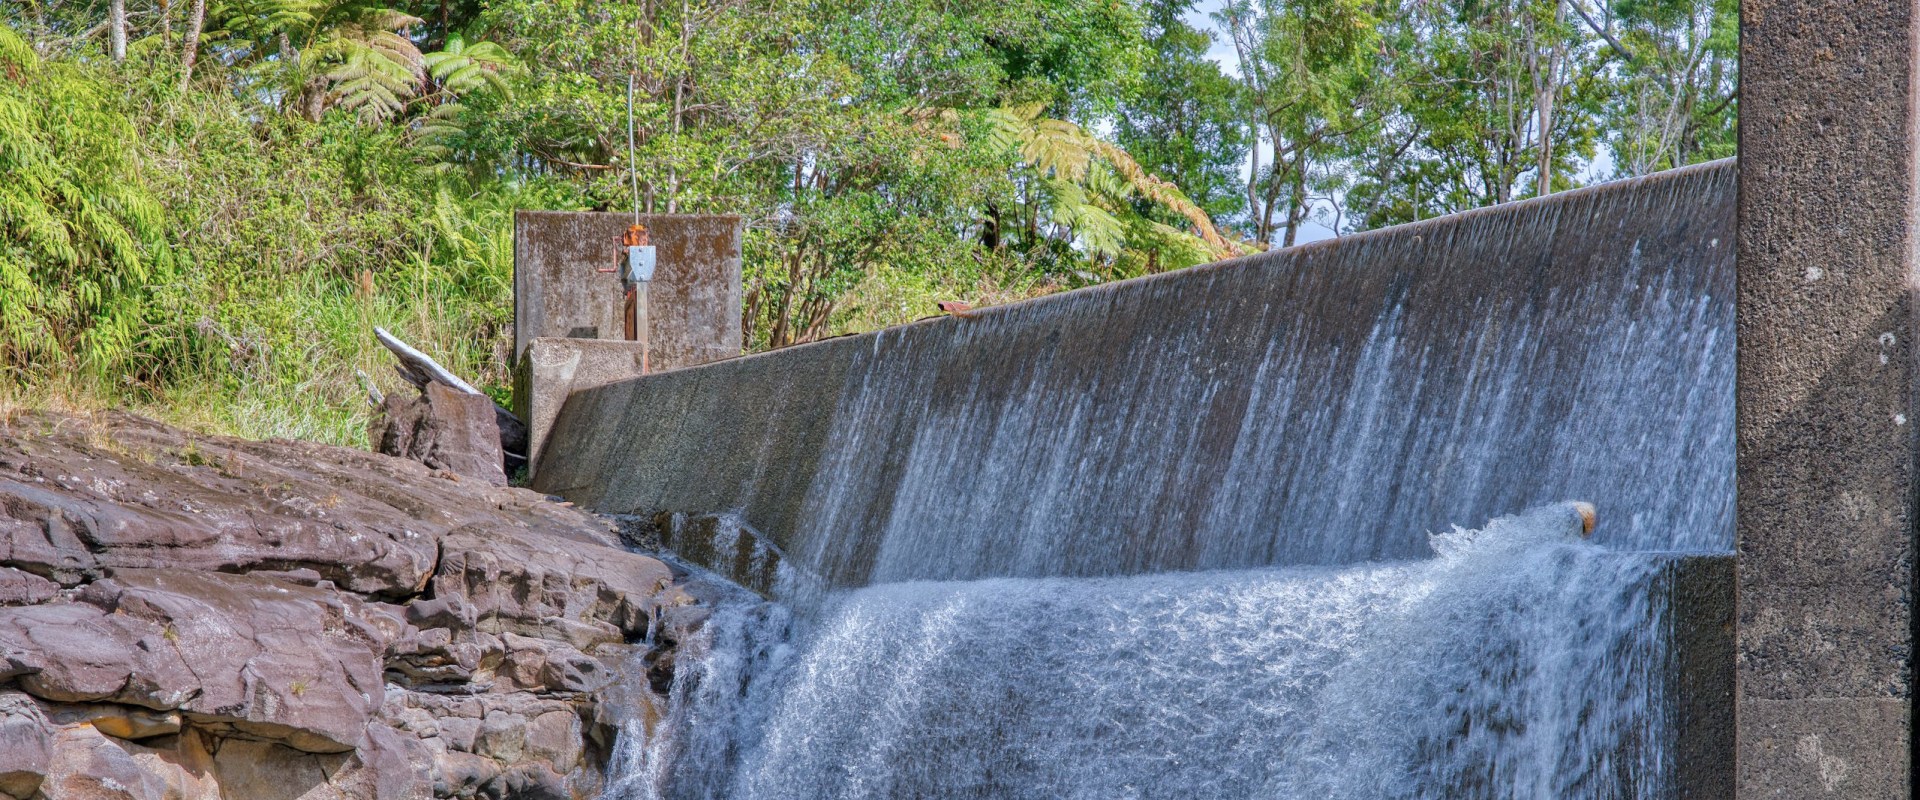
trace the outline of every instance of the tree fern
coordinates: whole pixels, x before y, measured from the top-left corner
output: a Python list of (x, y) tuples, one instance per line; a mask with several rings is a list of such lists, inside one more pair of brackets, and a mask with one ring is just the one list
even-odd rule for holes
[(1054, 223), (1072, 229), (1090, 251), (1107, 255), (1116, 255), (1124, 244), (1127, 226), (1116, 214), (1121, 202), (1136, 196), (1185, 217), (1193, 226), (1199, 248), (1216, 258), (1242, 254), (1242, 250), (1220, 234), (1208, 215), (1173, 184), (1146, 171), (1123, 148), (1093, 136), (1072, 122), (1043, 117), (1044, 104), (1036, 103), (987, 111), (987, 144), (1018, 152), (1024, 163), (1048, 181), (1048, 214)]
[(358, 19), (334, 26), (321, 43), (309, 49), (311, 70), (320, 71), (329, 86), (326, 105), (351, 111), (367, 122), (381, 122), (391, 119), (403, 111), (408, 101), (418, 95), (426, 74), (424, 57), (410, 39), (400, 33), (406, 28), (421, 23), (420, 19), (389, 9), (376, 9), (362, 14)]
[(125, 356), (136, 327), (145, 290), (166, 278), (159, 267), (167, 264), (159, 204), (141, 181), (132, 128), (107, 86), (70, 63), (42, 64), (13, 30), (0, 25), (0, 173), (8, 177), (0, 183), (0, 367), (54, 369), (72, 361), (103, 371)]
[(493, 42), (482, 41), (469, 45), (460, 35), (452, 35), (443, 50), (425, 55), (423, 60), (431, 75), (447, 91), (457, 96), (464, 96), (479, 92), (492, 92), (504, 98), (511, 98), (511, 87), (505, 79), (506, 74), (519, 68), (518, 60), (503, 47)]

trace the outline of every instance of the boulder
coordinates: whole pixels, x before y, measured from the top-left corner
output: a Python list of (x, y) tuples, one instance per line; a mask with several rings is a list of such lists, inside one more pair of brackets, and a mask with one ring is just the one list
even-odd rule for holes
[(466, 393), (437, 382), (428, 382), (417, 395), (408, 396), (399, 392), (384, 397), (369, 434), (377, 452), (422, 463), (428, 467), (499, 486), (506, 485), (501, 430), (493, 401), (485, 395)]
[(0, 606), (30, 605), (48, 602), (59, 592), (60, 588), (58, 584), (36, 575), (9, 567), (0, 567)]
[[(449, 478), (419, 463), (337, 447), (289, 441), (257, 442), (187, 433), (124, 414), (103, 414), (91, 419), (50, 415), (22, 416), (0, 427), (0, 564), (12, 569), (0, 577), (0, 605), (12, 604), (12, 572), (24, 572), (70, 587), (96, 578), (107, 568), (174, 568), (229, 572), (268, 571), (315, 575), (351, 592), (385, 598), (407, 598), (425, 591), (445, 531), (470, 526), (516, 529), (617, 548), (619, 539), (607, 522), (526, 491)], [(15, 591), (45, 593), (38, 583)]]
[(39, 792), (48, 800), (170, 800), (181, 797), (210, 798), (219, 796), (200, 784), (199, 779), (157, 750), (113, 739), (85, 724), (61, 727), (54, 737), (53, 758)]
[(159, 711), (121, 704), (79, 704), (53, 708), (51, 718), (54, 723), (63, 727), (81, 724), (89, 725), (109, 737), (131, 741), (142, 740), (177, 734), (182, 731), (182, 717), (177, 711)]
[[(418, 591), (430, 574), (437, 552), (437, 534), (462, 520), (431, 507), (395, 508), (376, 489), (382, 470), (355, 470), (351, 478), (267, 461), (237, 448), (129, 423), (103, 443), (52, 436), (31, 439), (0, 434), (0, 563), (70, 586), (98, 577), (108, 568), (171, 568), (200, 570), (309, 569), (355, 592), (404, 596)], [(140, 448), (135, 456), (118, 456), (107, 447)]]
[(203, 729), (238, 732), (313, 753), (353, 750), (383, 698), (382, 661), (388, 643), (399, 636), (405, 624), (385, 610), (340, 593), (251, 576), (169, 570), (115, 570), (112, 577), (88, 585), (73, 603), (0, 609), (0, 642), (23, 690), (36, 697), (57, 702), (107, 701), (157, 710), (179, 710)]
[(16, 691), (0, 691), (0, 796), (22, 800), (32, 796), (40, 790), (52, 760), (56, 729), (39, 707), (30, 697)]
[(561, 693), (585, 693), (597, 691), (612, 682), (616, 676), (598, 659), (587, 655), (565, 643), (505, 633), (500, 637), (506, 648), (505, 655), (495, 674), (508, 686), (515, 689)]
[(575, 543), (526, 531), (476, 525), (447, 533), (435, 584), (437, 597), (458, 596), (475, 610), (478, 629), (495, 634), (511, 633), (563, 642), (583, 651), (598, 643), (617, 642), (643, 635), (656, 608), (655, 600), (673, 581), (672, 571), (658, 559), (616, 550), (582, 548)]

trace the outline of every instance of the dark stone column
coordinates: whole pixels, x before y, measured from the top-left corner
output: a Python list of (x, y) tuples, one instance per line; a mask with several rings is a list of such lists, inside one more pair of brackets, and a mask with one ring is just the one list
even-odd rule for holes
[(1910, 797), (1912, 613), (1916, 441), (1914, 315), (1916, 181), (1915, 160), (1915, 6), (1913, 0), (1747, 0), (1743, 1), (1738, 281), (1738, 776), (1740, 798)]

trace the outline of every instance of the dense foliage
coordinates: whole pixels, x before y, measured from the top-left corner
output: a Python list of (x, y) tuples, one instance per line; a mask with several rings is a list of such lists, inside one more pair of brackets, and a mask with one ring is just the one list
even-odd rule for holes
[(748, 220), (745, 326), (753, 348), (776, 347), (924, 316), (938, 299), (989, 302), (1186, 266), (1321, 234), (1371, 228), (1732, 154), (1735, 59), (1734, 0), (634, 0), (0, 0), (0, 404), (56, 396), (82, 403), (132, 403), (245, 433), (358, 440), (365, 374), (388, 383), (366, 328), (387, 324), (492, 388), (505, 385), (513, 208), (734, 212)]

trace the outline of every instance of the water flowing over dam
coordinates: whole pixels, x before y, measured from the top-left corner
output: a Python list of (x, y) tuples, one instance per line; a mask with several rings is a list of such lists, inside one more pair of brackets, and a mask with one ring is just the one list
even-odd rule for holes
[(1673, 789), (1669, 606), (1677, 559), (1615, 552), (1578, 540), (1579, 523), (1557, 506), (1474, 530), (1439, 534), (1432, 559), (1342, 567), (1299, 567), (1093, 579), (997, 579), (889, 584), (847, 592), (830, 603), (790, 650), (779, 611), (751, 604), (731, 607), (710, 624), (697, 666), (677, 677), (672, 718), (653, 741), (634, 729), (624, 738), (611, 798), (1131, 797), (1186, 798), (1666, 797)]
[(622, 382), (573, 394), (556, 421), (552, 441), (566, 456), (543, 459), (535, 487), (611, 513), (727, 513), (778, 551), (787, 564), (841, 587), (919, 579), (1109, 575), (1424, 557), (1427, 533), (1569, 498), (1592, 499), (1609, 518), (1597, 541), (1620, 549), (1730, 551), (1733, 498), (1733, 164), (1721, 162), (1061, 295)]
[[(1725, 162), (574, 392), (558, 416), (535, 486), (654, 526), (673, 550), (770, 595), (718, 610), (679, 667), (665, 720), (626, 728), (608, 798), (942, 797), (1643, 798), (1721, 795), (1730, 777), (1734, 164)], [(1568, 520), (1568, 498), (1594, 500), (1602, 522), (1589, 541)]]

